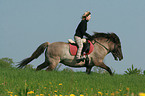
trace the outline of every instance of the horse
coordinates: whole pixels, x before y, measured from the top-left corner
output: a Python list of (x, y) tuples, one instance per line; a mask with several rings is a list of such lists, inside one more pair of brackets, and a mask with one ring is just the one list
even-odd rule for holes
[(113, 75), (113, 74), (110, 68), (104, 64), (103, 60), (107, 54), (112, 53), (113, 56), (116, 61), (121, 61), (123, 58), (123, 56), (121, 48), (121, 43), (119, 37), (114, 33), (113, 32), (105, 33), (93, 32), (95, 33), (88, 38), (86, 36), (86, 40), (88, 40), (93, 44), (94, 48), (94, 50), (88, 55), (87, 56), (89, 60), (88, 62), (84, 61), (78, 62), (77, 61), (75, 57), (76, 56), (71, 55), (69, 49), (69, 44), (71, 43), (65, 42), (54, 42), (52, 43), (46, 42), (40, 45), (33, 54), (29, 57), (23, 60), (18, 64), (18, 68), (22, 68), (30, 62), (35, 59), (37, 59), (45, 50), (45, 61), (41, 64), (38, 66), (37, 66), (36, 70), (40, 70), (44, 68), (46, 68), (46, 71), (51, 71), (56, 68), (56, 66), (60, 63), (64, 64), (64, 65), (77, 68), (80, 67), (86, 67), (86, 73), (89, 74), (91, 73), (91, 70), (93, 66), (96, 66), (102, 68), (106, 70), (111, 74), (109, 75)]

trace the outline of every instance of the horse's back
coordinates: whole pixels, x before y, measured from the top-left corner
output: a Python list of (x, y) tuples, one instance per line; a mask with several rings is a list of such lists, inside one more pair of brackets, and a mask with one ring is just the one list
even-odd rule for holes
[(52, 54), (50, 55), (57, 56), (55, 55), (59, 56), (65, 54), (68, 49), (69, 52), (69, 44), (65, 42), (56, 42), (52, 43), (49, 45), (47, 50), (48, 50), (49, 55)]
[(56, 47), (58, 48), (67, 47), (69, 44), (65, 42), (55, 42), (51, 43), (49, 47), (57, 48)]

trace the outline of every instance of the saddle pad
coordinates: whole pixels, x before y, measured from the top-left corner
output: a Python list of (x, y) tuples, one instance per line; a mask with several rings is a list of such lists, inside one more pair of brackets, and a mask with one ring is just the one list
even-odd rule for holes
[[(77, 49), (78, 49), (76, 45), (69, 44), (70, 48), (70, 52), (72, 56), (73, 54), (75, 56), (77, 53)], [(89, 52), (84, 55), (86, 55), (90, 54), (94, 49), (94, 47), (92, 43), (88, 40), (88, 41), (90, 44), (90, 48)]]

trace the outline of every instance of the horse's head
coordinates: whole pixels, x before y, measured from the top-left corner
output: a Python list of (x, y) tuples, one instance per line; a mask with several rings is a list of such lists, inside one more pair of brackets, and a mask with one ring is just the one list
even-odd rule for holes
[[(86, 38), (94, 42), (97, 42), (97, 40), (100, 40), (97, 38), (101, 38), (99, 39), (101, 40), (105, 40), (103, 42), (109, 43), (108, 44), (109, 49), (107, 48), (103, 45), (102, 45), (103, 44), (99, 41), (101, 43), (100, 46), (101, 44), (107, 51), (111, 52), (115, 60), (119, 60), (117, 59), (122, 60), (123, 58), (123, 54), (122, 53), (120, 40), (118, 36), (114, 33), (102, 33), (94, 32), (94, 36), (93, 34), (90, 38)], [(95, 41), (93, 40), (98, 39)]]
[(121, 43), (119, 38), (115, 33), (111, 33), (110, 36), (111, 41), (114, 43), (111, 49), (112, 49), (111, 52), (113, 56), (116, 61), (119, 59), (121, 61), (123, 58), (123, 56), (121, 48)]

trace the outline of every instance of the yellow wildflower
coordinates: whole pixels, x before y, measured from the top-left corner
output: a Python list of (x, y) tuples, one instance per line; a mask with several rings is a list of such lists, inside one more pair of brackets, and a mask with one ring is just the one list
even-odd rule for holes
[(61, 86), (62, 84), (63, 83), (58, 84)]
[(116, 94), (112, 93), (111, 92), (111, 96), (114, 96)]
[(145, 93), (139, 93), (139, 96), (145, 96)]
[(70, 94), (70, 96), (76, 96), (74, 94)]
[(119, 91), (122, 91), (120, 88)]
[(56, 89), (54, 92), (57, 93)]
[(108, 93), (104, 93), (107, 95), (108, 95)]
[(40, 95), (35, 95), (38, 96)]
[(85, 96), (82, 94), (80, 94), (80, 96)]
[(34, 94), (34, 91), (29, 91), (31, 92), (27, 92), (27, 94)]
[(126, 90), (129, 91), (129, 88), (127, 86)]
[(59, 96), (64, 96), (60, 94)]
[(13, 94), (13, 92), (8, 91), (9, 94)]
[(116, 95), (117, 94), (121, 92), (116, 91)]
[(44, 94), (40, 94), (40, 96), (44, 96)]
[(100, 94), (102, 96), (102, 92), (98, 92), (98, 94)]
[(102, 92), (98, 92), (98, 94), (102, 94)]

